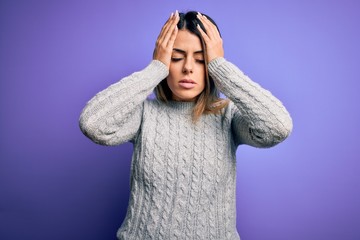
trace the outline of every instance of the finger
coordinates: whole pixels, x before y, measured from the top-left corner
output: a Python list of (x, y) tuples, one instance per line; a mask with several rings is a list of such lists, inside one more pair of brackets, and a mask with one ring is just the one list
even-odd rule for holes
[(199, 12), (198, 17), (200, 21), (201, 21), (204, 26), (204, 27), (206, 30), (206, 32), (210, 39), (212, 39), (216, 37), (220, 37), (220, 35), (216, 27), (211, 21), (206, 18), (206, 16), (202, 15)]
[(162, 43), (165, 43), (163, 44), (168, 45), (168, 43), (173, 34), (175, 29), (177, 29), (177, 22), (178, 24), (180, 17), (179, 19), (179, 14), (176, 12), (170, 26), (169, 27), (167, 33), (163, 36)]
[(173, 46), (177, 36), (178, 30), (178, 28), (176, 24), (175, 27), (168, 41), (167, 46), (168, 47), (172, 48), (171, 49), (172, 51)]
[(203, 18), (205, 23), (209, 26), (210, 30), (216, 35), (218, 35), (219, 32), (218, 32), (217, 28), (214, 23), (209, 20), (205, 15), (202, 15)]
[(160, 44), (161, 44), (165, 41), (167, 41), (166, 35), (167, 37), (167, 35), (172, 33), (174, 26), (174, 22), (176, 22), (175, 26), (176, 25), (178, 21), (177, 18), (180, 18), (177, 16), (178, 14), (177, 10), (175, 13), (171, 13), (170, 17), (163, 27), (160, 34), (159, 35), (158, 40), (157, 38), (157, 43)]
[(174, 18), (174, 13), (171, 13), (170, 17), (169, 18), (166, 22), (162, 28), (160, 33), (158, 37), (158, 42), (161, 39), (163, 39), (165, 35), (168, 31), (171, 25), (171, 23)]
[(172, 26), (175, 18), (175, 14), (172, 13), (171, 17), (168, 22), (164, 25), (160, 35), (157, 40), (157, 41), (158, 44), (162, 44), (164, 41), (166, 37), (169, 33), (170, 30), (172, 33), (171, 28)]
[(209, 35), (208, 37), (207, 32), (206, 34), (202, 28), (201, 28), (199, 24), (198, 23), (197, 27), (205, 42), (205, 44), (209, 42), (210, 40)]
[(203, 27), (206, 30), (203, 30), (200, 28), (202, 31), (202, 32), (206, 34), (208, 38), (211, 38), (212, 32), (211, 34), (211, 30), (207, 22), (205, 22), (205, 20), (203, 16), (202, 16), (199, 12), (197, 16), (201, 23), (202, 23)]
[(203, 23), (205, 30), (206, 28), (206, 32), (210, 39), (213, 39), (216, 35), (214, 31), (213, 25), (209, 21), (209, 20), (204, 17), (206, 16), (201, 16), (200, 21)]

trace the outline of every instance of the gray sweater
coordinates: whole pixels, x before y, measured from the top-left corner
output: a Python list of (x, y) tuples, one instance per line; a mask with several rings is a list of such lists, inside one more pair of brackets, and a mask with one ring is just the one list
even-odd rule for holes
[(218, 87), (230, 100), (229, 105), (218, 114), (203, 115), (197, 122), (193, 124), (191, 113), (194, 103), (171, 101), (166, 103), (146, 98), (153, 90), (168, 74), (168, 68), (159, 61), (153, 60), (146, 68), (127, 77), (100, 92), (87, 103), (80, 117), (80, 127), (84, 134), (97, 143), (105, 145), (115, 145), (130, 141), (134, 146), (131, 169), (131, 193), (126, 218), (117, 233), (118, 239), (240, 239), (236, 227), (236, 155), (236, 150), (239, 144), (246, 144), (257, 147), (271, 147), (284, 140), (292, 131), (292, 120), (287, 111), (278, 99), (243, 74), (236, 66), (222, 58), (218, 58), (208, 63), (209, 72)]

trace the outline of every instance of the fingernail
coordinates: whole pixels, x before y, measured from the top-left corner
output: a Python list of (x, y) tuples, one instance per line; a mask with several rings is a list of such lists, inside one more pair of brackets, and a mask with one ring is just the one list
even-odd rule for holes
[(171, 19), (173, 16), (173, 11), (170, 16)]
[(176, 10), (175, 13), (176, 16), (179, 16), (178, 10)]

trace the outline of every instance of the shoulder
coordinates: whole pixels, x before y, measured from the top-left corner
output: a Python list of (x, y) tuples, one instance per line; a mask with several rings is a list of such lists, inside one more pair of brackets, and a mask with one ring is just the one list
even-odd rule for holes
[(234, 104), (231, 100), (227, 99), (223, 99), (221, 98), (211, 104), (210, 107), (211, 111), (215, 112), (222, 112), (220, 113), (225, 114), (229, 112), (231, 113), (233, 108), (234, 108)]
[(160, 101), (155, 98), (147, 98), (144, 102), (144, 106), (151, 107), (158, 107), (160, 105)]
[(239, 117), (241, 115), (239, 110), (235, 104), (234, 103), (234, 102), (228, 99), (222, 99), (222, 104), (226, 104), (221, 111), (222, 115), (227, 119), (231, 121), (234, 117)]
[(149, 112), (160, 111), (164, 110), (164, 103), (159, 100), (155, 98), (147, 98), (144, 102), (144, 112)]

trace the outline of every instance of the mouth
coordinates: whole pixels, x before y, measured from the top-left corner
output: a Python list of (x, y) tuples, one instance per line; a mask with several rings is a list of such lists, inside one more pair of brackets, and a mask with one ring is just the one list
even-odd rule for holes
[(186, 89), (190, 89), (195, 87), (196, 83), (196, 82), (190, 79), (183, 79), (179, 81), (179, 85), (184, 88)]

